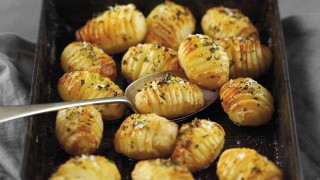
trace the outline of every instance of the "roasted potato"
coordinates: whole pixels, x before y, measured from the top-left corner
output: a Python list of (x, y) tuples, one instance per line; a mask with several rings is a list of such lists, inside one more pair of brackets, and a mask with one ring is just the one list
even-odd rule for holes
[(217, 165), (217, 175), (220, 180), (231, 180), (238, 179), (249, 180), (254, 179), (275, 180), (282, 180), (283, 176), (281, 171), (274, 163), (269, 160), (264, 156), (252, 149), (246, 148), (233, 148), (224, 151), (221, 155)]
[(114, 82), (117, 76), (116, 64), (112, 57), (106, 54), (103, 50), (92, 44), (88, 42), (73, 42), (65, 47), (61, 55), (61, 65), (64, 71), (64, 72), (83, 71), (83, 70), (88, 71), (99, 73), (103, 77), (108, 77)]
[(272, 54), (270, 48), (261, 44), (259, 40), (254, 38), (231, 37), (229, 38), (225, 38), (215, 41), (219, 44), (224, 48), (228, 55), (230, 61), (229, 70), (230, 78), (246, 77), (250, 77), (254, 79), (258, 78), (266, 72), (269, 68), (272, 62)]
[[(120, 87), (118, 86), (108, 78), (103, 78), (97, 73), (86, 71), (77, 71), (73, 72), (66, 73), (59, 79), (58, 86), (58, 91), (61, 98), (65, 101), (81, 100), (103, 98), (108, 97), (123, 96), (124, 94)], [(103, 120), (113, 120), (121, 118), (125, 113), (127, 107), (123, 104), (110, 104), (106, 105), (95, 105), (94, 107), (101, 112)]]
[(169, 159), (153, 159), (151, 160), (146, 160), (140, 161), (136, 164), (134, 169), (131, 174), (133, 180), (151, 180), (149, 179), (156, 180), (194, 180), (193, 176), (190, 172), (185, 166), (179, 165), (173, 162)]
[(121, 125), (117, 131), (115, 135), (114, 141), (114, 145), (116, 152), (123, 154), (130, 158), (139, 160), (144, 159), (156, 158), (166, 156), (172, 152), (175, 142), (178, 130), (178, 126), (177, 124), (155, 114), (133, 114), (126, 118)]
[(145, 84), (144, 88), (137, 93), (135, 97), (135, 103), (137, 110), (141, 113), (155, 113), (166, 118), (171, 119), (182, 116), (188, 115), (196, 112), (204, 106), (204, 97), (202, 92), (200, 88), (196, 85), (192, 83), (185, 79), (176, 76), (172, 74), (168, 74)]
[(203, 88), (211, 90), (216, 90), (220, 88), (223, 84), (229, 80), (229, 59), (227, 54), (223, 48), (208, 36), (199, 34), (194, 35), (190, 35), (185, 39), (184, 39), (179, 48), (178, 53), (179, 61), (181, 66), (190, 80), (198, 85)]
[(153, 9), (147, 17), (146, 21), (148, 30), (145, 39), (145, 43), (152, 43), (157, 45), (161, 45), (177, 50), (179, 46), (183, 39), (194, 32), (195, 28), (196, 21), (192, 14), (187, 8), (170, 1), (164, 1), (166, 3), (160, 4)]
[(173, 50), (173, 49), (158, 45), (150, 44), (139, 44), (136, 46), (130, 47), (128, 51), (124, 54), (121, 65), (122, 73), (123, 77), (129, 82), (135, 81), (137, 79), (149, 74), (169, 70), (173, 70), (180, 69), (179, 60), (178, 61), (177, 51)]
[(173, 161), (177, 162), (179, 164), (184, 165), (192, 172), (196, 172), (201, 170), (210, 165), (216, 158), (224, 147), (225, 137), (225, 133), (223, 128), (218, 124), (214, 122), (208, 120), (202, 119), (196, 119), (191, 122), (184, 124), (181, 126), (178, 132), (178, 136), (174, 150), (171, 157)]
[(220, 96), (221, 102), (223, 109), (228, 115), (230, 120), (239, 125), (248, 126), (258, 126), (266, 124), (271, 120), (274, 110), (274, 103), (273, 98), (269, 91), (261, 85), (254, 80), (250, 78), (238, 78), (236, 79), (232, 79), (221, 87), (220, 92)]
[(235, 36), (248, 37), (259, 37), (258, 31), (249, 18), (242, 13), (239, 9), (228, 8), (221, 6), (219, 7), (215, 7), (208, 9), (204, 16), (202, 17), (201, 22), (201, 26), (204, 33), (214, 39), (224, 38), (229, 37)]
[(90, 155), (91, 156), (83, 155), (81, 157), (77, 156), (77, 157), (72, 158), (63, 164), (59, 166), (58, 170), (54, 173), (53, 173), (49, 179), (52, 180), (73, 180), (77, 179), (86, 180), (100, 180), (104, 179), (113, 180), (120, 180), (121, 176), (118, 170), (116, 165), (112, 162), (104, 157), (100, 156), (96, 156)]
[(95, 44), (109, 54), (113, 54), (120, 53), (126, 51), (129, 47), (137, 44), (143, 40), (146, 34), (147, 30), (146, 20), (144, 16), (141, 12), (137, 10), (135, 4), (129, 4), (127, 5), (117, 5), (114, 7), (112, 7), (96, 17), (90, 20), (82, 27), (76, 31), (76, 36), (77, 40), (82, 41), (91, 42)]
[(90, 154), (96, 151), (100, 145), (103, 133), (103, 123), (101, 113), (92, 106), (87, 106), (83, 107), (76, 107), (60, 110), (58, 112), (56, 118), (55, 134), (61, 148), (70, 154), (75, 155)]

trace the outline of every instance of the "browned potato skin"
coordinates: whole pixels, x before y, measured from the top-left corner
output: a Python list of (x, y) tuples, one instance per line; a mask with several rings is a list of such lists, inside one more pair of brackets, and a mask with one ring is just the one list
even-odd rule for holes
[(196, 34), (194, 35), (190, 35), (185, 39), (184, 39), (179, 48), (178, 53), (179, 61), (181, 66), (190, 80), (202, 88), (212, 90), (218, 90), (223, 84), (229, 80), (229, 59), (227, 54), (223, 48), (208, 36), (200, 34)]
[(232, 180), (236, 179), (251, 180), (255, 179), (274, 180), (282, 180), (283, 176), (281, 170), (272, 162), (254, 150), (247, 148), (233, 148), (224, 151), (221, 155), (217, 165), (217, 175), (220, 180)]
[(80, 157), (78, 156), (70, 159), (66, 162), (64, 164), (60, 165), (57, 171), (51, 175), (50, 180), (73, 180), (77, 179), (86, 180), (100, 180), (104, 179), (113, 180), (120, 180), (121, 176), (115, 164), (104, 157), (102, 156), (97, 156), (89, 155), (91, 156), (83, 155)]
[(246, 77), (250, 77), (254, 79), (258, 78), (265, 73), (269, 69), (272, 62), (272, 54), (270, 48), (261, 44), (261, 43), (258, 39), (254, 38), (231, 37), (229, 38), (223, 38), (216, 41), (218, 43), (225, 49), (228, 55), (230, 62), (229, 70), (230, 78)]
[(136, 164), (134, 169), (131, 174), (133, 180), (150, 180), (148, 179), (157, 180), (194, 180), (193, 176), (190, 172), (185, 166), (179, 165), (173, 162), (169, 159), (153, 159), (151, 160), (146, 160), (140, 161)]
[(202, 119), (196, 119), (191, 122), (184, 124), (179, 128), (178, 136), (174, 150), (171, 157), (173, 161), (177, 162), (179, 164), (184, 165), (192, 172), (196, 172), (201, 170), (210, 165), (216, 158), (219, 154), (223, 148), (225, 140), (225, 133), (223, 128), (218, 124), (214, 122), (208, 120)]
[(65, 109), (58, 111), (56, 119), (55, 135), (59, 143), (61, 148), (70, 154), (73, 155), (91, 154), (97, 150), (100, 145), (102, 137), (103, 129), (103, 123), (101, 113), (92, 106), (87, 106), (83, 107), (76, 107)]
[(258, 126), (266, 124), (272, 119), (272, 115), (274, 111), (274, 103), (273, 98), (269, 91), (261, 85), (254, 80), (250, 78), (238, 78), (231, 80), (222, 86), (220, 90), (220, 94), (221, 104), (224, 110), (228, 115), (230, 120), (239, 125), (248, 126)]
[(175, 143), (178, 130), (178, 126), (177, 124), (155, 114), (133, 114), (126, 118), (121, 125), (117, 131), (115, 135), (114, 142), (114, 147), (116, 152), (123, 154), (130, 158), (139, 160), (144, 159), (148, 159), (162, 157), (168, 155), (172, 152)]
[(203, 94), (201, 90), (198, 86), (193, 83), (189, 82), (188, 80), (177, 77), (171, 74), (167, 74), (166, 76), (159, 78), (155, 79), (155, 80), (145, 84), (144, 88), (136, 94), (135, 99), (135, 103), (136, 107), (140, 113), (155, 113), (166, 118), (171, 119), (183, 116), (194, 113), (201, 109), (204, 105), (204, 98)]
[(61, 55), (61, 65), (64, 71), (65, 72), (82, 71), (84, 70), (99, 73), (103, 77), (107, 77), (113, 81), (115, 81), (117, 76), (116, 64), (112, 57), (107, 54), (101, 49), (94, 45), (88, 42), (73, 42), (66, 46)]
[[(120, 87), (118, 86), (108, 78), (103, 78), (97, 73), (86, 71), (76, 71), (74, 72), (65, 73), (59, 80), (58, 85), (58, 90), (59, 94), (63, 101), (68, 101), (81, 100), (102, 98), (107, 97), (124, 96), (124, 94)], [(102, 115), (103, 120), (115, 120), (121, 118), (125, 113), (127, 107), (123, 104), (111, 104), (107, 105), (96, 105), (94, 106)]]
[(247, 37), (254, 37), (258, 38), (259, 36), (258, 30), (256, 28), (251, 22), (249, 18), (243, 14), (240, 10), (221, 6), (219, 7), (214, 7), (207, 10), (206, 14), (202, 17), (201, 24), (204, 34), (209, 35), (212, 39), (216, 39), (236, 36)]
[(142, 77), (152, 73), (170, 70), (174, 70), (181, 69), (176, 51), (170, 48), (167, 48), (163, 46), (151, 44), (139, 44), (136, 46), (130, 47), (128, 51), (124, 54), (121, 65), (122, 73), (123, 77), (129, 82), (134, 81)]
[(77, 40), (82, 41), (91, 42), (95, 44), (102, 49), (107, 53), (111, 55), (123, 52), (127, 50), (130, 47), (139, 43), (143, 40), (145, 36), (147, 31), (147, 27), (145, 17), (140, 11), (136, 10), (136, 6), (133, 4), (126, 5), (119, 5), (112, 7), (108, 10), (104, 12), (100, 15), (90, 20), (81, 28), (76, 31), (76, 36)]
[(195, 19), (190, 11), (186, 8), (173, 2), (169, 1), (164, 1), (166, 2), (157, 6), (151, 11), (146, 20), (147, 24), (148, 31), (144, 41), (147, 43), (151, 43), (171, 48), (177, 50), (179, 46), (183, 39), (194, 32), (196, 23)]

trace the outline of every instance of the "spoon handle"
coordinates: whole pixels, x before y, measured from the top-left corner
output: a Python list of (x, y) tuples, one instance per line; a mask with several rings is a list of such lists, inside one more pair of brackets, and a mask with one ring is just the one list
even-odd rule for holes
[(25, 105), (11, 106), (0, 106), (0, 123), (19, 118), (33, 115), (48, 112), (56, 111), (62, 109), (78, 106), (81, 106), (97, 104), (106, 104), (119, 103), (123, 103), (129, 106), (132, 110), (136, 112), (134, 106), (130, 103), (132, 102), (128, 101), (126, 97), (122, 96), (115, 96), (117, 97), (113, 97), (94, 99), (77, 101), (61, 102), (54, 103), (40, 104)]

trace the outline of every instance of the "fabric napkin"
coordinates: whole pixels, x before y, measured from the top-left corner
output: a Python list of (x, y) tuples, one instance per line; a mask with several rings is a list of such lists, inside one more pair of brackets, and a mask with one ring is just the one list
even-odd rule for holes
[[(29, 95), (31, 84), (34, 57), (35, 45), (27, 41), (12, 33), (0, 33), (0, 105), (20, 105), (29, 103)], [(25, 148), (25, 141), (27, 125), (27, 121), (21, 118), (13, 121), (5, 122), (0, 124), (0, 179), (21, 179), (20, 175), (22, 162)]]
[(320, 40), (320, 14), (309, 14), (290, 17), (287, 18), (282, 21), (285, 40), (286, 51), (289, 69), (290, 82), (291, 86), (294, 108), (299, 145), (304, 177), (306, 179), (320, 179), (320, 155), (319, 151), (320, 145), (320, 70), (320, 50), (319, 46)]

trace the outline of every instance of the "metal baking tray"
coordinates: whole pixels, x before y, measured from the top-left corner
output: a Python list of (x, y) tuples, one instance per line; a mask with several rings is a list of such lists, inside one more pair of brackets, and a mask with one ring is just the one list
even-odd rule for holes
[[(267, 125), (255, 128), (247, 127), (240, 127), (232, 123), (222, 109), (219, 100), (195, 116), (202, 118), (210, 118), (223, 126), (226, 132), (226, 141), (224, 149), (235, 147), (247, 147), (252, 148), (266, 156), (280, 167), (284, 174), (284, 179), (302, 179), (294, 119), (287, 64), (282, 31), (277, 0), (196, 0), (173, 0), (176, 2), (189, 8), (197, 20), (196, 33), (202, 33), (199, 23), (201, 18), (208, 8), (222, 5), (233, 8), (238, 8), (251, 19), (259, 30), (262, 43), (270, 46), (273, 54), (273, 66), (266, 74), (257, 81), (270, 90), (274, 97), (276, 110), (272, 121)], [(63, 74), (60, 64), (60, 56), (62, 51), (67, 44), (75, 40), (74, 30), (84, 25), (86, 21), (95, 15), (116, 4), (123, 4), (134, 3), (141, 12), (146, 16), (156, 5), (165, 2), (161, 0), (146, 1), (142, 0), (69, 0), (44, 0), (40, 24), (36, 53), (30, 104), (57, 102), (61, 101), (57, 91), (58, 80)], [(56, 112), (29, 117), (29, 125), (22, 175), (22, 179), (47, 179), (63, 163), (71, 157), (60, 148), (54, 134)], [(113, 136), (122, 121), (112, 123), (105, 123), (102, 144), (95, 154), (102, 155), (114, 161), (122, 175), (122, 179), (131, 179), (130, 175), (136, 162), (116, 153), (113, 148)], [(216, 167), (217, 159), (207, 168), (193, 175), (197, 179), (216, 179)], [(120, 75), (120, 68), (118, 74), (117, 84), (124, 89), (127, 85)], [(118, 69), (123, 54), (113, 56), (118, 64)]]

